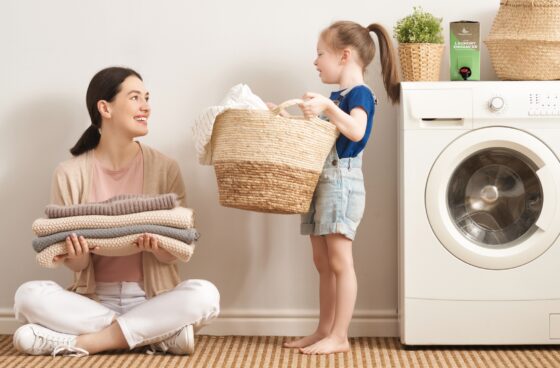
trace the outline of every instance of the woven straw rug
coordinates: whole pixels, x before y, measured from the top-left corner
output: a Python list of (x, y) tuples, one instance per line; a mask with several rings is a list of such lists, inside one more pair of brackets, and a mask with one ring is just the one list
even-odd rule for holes
[(332, 354), (328, 356), (306, 356), (280, 346), (287, 337), (228, 336), (222, 337), (201, 335), (197, 337), (196, 350), (193, 356), (150, 355), (134, 353), (114, 354), (101, 354), (83, 358), (42, 356), (38, 357), (24, 356), (13, 350), (10, 335), (0, 335), (0, 368), (39, 368), (83, 367), (92, 368), (131, 368), (220, 367), (309, 367), (467, 367), (560, 367), (560, 347), (475, 347), (453, 349), (440, 347), (416, 349), (404, 349), (395, 338), (377, 338), (367, 337), (351, 339), (352, 350), (348, 353)]

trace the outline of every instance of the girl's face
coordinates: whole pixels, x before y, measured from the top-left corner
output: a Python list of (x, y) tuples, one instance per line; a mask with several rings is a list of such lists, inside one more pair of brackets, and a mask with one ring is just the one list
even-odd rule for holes
[(108, 109), (110, 113), (111, 125), (114, 129), (122, 133), (131, 138), (147, 135), (148, 131), (147, 125), (151, 110), (149, 103), (149, 93), (146, 89), (142, 80), (134, 76), (129, 76), (121, 83), (121, 89), (112, 101), (108, 103)]
[(320, 36), (317, 46), (317, 57), (314, 62), (320, 78), (323, 83), (328, 84), (337, 84), (339, 83), (343, 65), (341, 61), (341, 54), (331, 49), (327, 43)]

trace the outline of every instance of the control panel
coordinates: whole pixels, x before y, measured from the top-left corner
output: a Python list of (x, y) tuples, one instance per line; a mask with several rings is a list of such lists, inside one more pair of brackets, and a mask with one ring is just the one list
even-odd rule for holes
[(560, 126), (560, 81), (487, 81), (419, 82), (402, 82), (404, 111), (407, 115), (405, 121), (413, 125), (403, 127), (407, 129), (424, 129), (428, 128), (438, 129), (442, 127), (453, 129), (468, 129), (472, 127), (479, 127), (497, 125), (524, 127), (528, 124), (532, 127), (553, 127)]
[(560, 116), (560, 94), (552, 93), (529, 93), (529, 107), (528, 114), (532, 116)]

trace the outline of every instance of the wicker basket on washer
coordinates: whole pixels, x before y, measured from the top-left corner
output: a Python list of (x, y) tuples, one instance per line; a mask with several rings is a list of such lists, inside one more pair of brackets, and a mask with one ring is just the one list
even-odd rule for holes
[(488, 48), (494, 69), (498, 77), (503, 80), (555, 80), (560, 79), (560, 0), (501, 0), (499, 11), (495, 19), (490, 33), (485, 42)]
[(438, 81), (440, 76), (440, 69), (444, 45), (435, 43), (399, 43), (398, 48), (399, 59), (400, 61), (403, 81)]
[(336, 140), (338, 132), (333, 124), (317, 118), (307, 120), (302, 117), (284, 117), (279, 114), (282, 109), (300, 103), (302, 100), (291, 100), (285, 102), (272, 111), (264, 110), (230, 109), (218, 115), (214, 123), (211, 142), (213, 152), (212, 157), (218, 184), (220, 202), (223, 206), (268, 213), (293, 214), (307, 212), (325, 160)]

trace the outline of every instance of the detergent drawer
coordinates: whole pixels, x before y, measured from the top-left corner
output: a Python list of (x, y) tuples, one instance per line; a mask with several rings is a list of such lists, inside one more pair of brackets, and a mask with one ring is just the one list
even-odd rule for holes
[(468, 89), (425, 90), (419, 89), (417, 90), (403, 90), (403, 120), (404, 124), (402, 128), (405, 130), (416, 129), (472, 129), (473, 119), (472, 105), (473, 101), (472, 90)]

